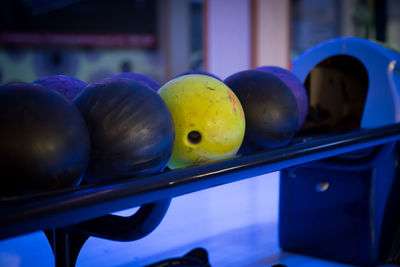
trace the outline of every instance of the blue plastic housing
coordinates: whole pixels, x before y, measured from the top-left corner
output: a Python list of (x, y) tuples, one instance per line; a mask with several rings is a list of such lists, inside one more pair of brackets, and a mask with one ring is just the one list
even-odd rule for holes
[[(365, 266), (373, 266), (384, 262), (390, 249), (396, 227), (400, 222), (398, 211), (400, 207), (400, 172), (397, 165), (399, 149), (393, 145), (383, 153), (362, 151), (358, 154), (340, 156), (332, 159), (288, 169), (281, 171), (280, 189), (279, 232), (280, 247), (284, 250), (346, 263)], [(360, 124), (361, 128), (375, 127), (399, 122), (400, 118), (400, 53), (376, 43), (360, 38), (337, 38), (320, 44), (303, 53), (293, 60), (293, 71), (303, 83), (314, 67), (323, 61), (332, 57), (342, 55), (353, 57), (363, 64), (368, 74), (368, 89)], [(363, 152), (367, 156), (360, 156)]]

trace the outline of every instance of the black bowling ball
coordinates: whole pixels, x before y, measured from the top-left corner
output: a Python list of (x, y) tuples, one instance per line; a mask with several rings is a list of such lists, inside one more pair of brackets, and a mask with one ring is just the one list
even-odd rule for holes
[(95, 184), (108, 183), (124, 179), (153, 174), (163, 170), (172, 152), (175, 134), (172, 117), (166, 105), (156, 91), (140, 82), (131, 79), (119, 78), (108, 78), (91, 84), (79, 95), (75, 98), (74, 102), (83, 114), (89, 130), (91, 139), (91, 154), (86, 179), (89, 184)]
[(225, 84), (231, 88), (241, 102), (245, 114), (246, 122), (246, 128), (244, 141), (240, 153), (254, 149), (268, 149), (280, 147), (288, 144), (292, 139), (297, 129), (299, 114), (295, 97), (289, 87), (277, 77), (269, 73), (253, 70), (249, 70), (236, 73), (225, 79)]
[(50, 89), (37, 84), (15, 83), (0, 87), (0, 192), (1, 196), (11, 196), (23, 194), (40, 192), (77, 185), (81, 180), (87, 166), (90, 148), (88, 131), (84, 121), (78, 109), (62, 95)]
[(144, 83), (146, 85), (156, 91), (158, 91), (158, 90), (161, 86), (158, 82), (147, 76), (143, 74), (132, 72), (125, 72), (121, 73), (118, 73), (111, 76), (108, 78), (125, 78), (130, 79)]

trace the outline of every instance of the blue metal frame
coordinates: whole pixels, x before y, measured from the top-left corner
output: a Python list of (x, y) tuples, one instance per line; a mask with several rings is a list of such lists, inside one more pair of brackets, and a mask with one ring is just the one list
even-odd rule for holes
[(371, 129), (365, 129), (341, 135), (300, 142), (282, 148), (229, 159), (206, 165), (171, 171), (166, 171), (157, 175), (137, 179), (133, 178), (117, 184), (98, 186), (85, 186), (72, 190), (66, 190), (26, 197), (2, 199), (0, 203), (0, 240), (40, 230), (65, 227), (112, 213), (116, 211), (146, 204), (223, 184), (241, 180), (318, 160), (358, 150), (376, 146), (400, 140), (400, 123)]

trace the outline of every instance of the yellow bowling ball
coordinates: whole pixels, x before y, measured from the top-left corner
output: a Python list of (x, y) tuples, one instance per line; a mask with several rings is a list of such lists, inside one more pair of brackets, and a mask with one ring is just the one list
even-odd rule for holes
[(228, 157), (235, 155), (241, 146), (244, 136), (245, 130), (245, 119), (242, 107), (236, 95), (222, 82), (207, 75), (193, 74), (179, 77), (168, 82), (160, 88), (158, 92), (167, 105), (172, 115), (175, 126), (175, 142), (173, 151), (167, 166), (172, 169), (180, 168), (207, 163), (211, 161)]

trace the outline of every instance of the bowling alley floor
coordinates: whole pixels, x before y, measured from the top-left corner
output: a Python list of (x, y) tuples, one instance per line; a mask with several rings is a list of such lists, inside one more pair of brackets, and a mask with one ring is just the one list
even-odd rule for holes
[[(342, 264), (280, 251), (278, 244), (278, 212), (279, 182), (278, 173), (274, 173), (220, 186), (174, 198), (165, 218), (154, 232), (143, 239), (131, 242), (116, 242), (94, 238), (90, 238), (81, 250), (76, 266), (116, 266), (120, 267), (141, 266), (153, 263), (167, 258), (180, 257), (195, 248), (202, 247), (208, 251), (211, 266), (272, 266), (278, 263), (289, 267), (296, 266), (307, 267), (320, 266), (324, 267), (345, 266), (351, 266)], [(54, 261), (47, 241), (42, 233), (38, 232), (0, 242), (0, 266), (54, 266)], [(128, 210), (117, 213), (121, 215), (130, 215), (134, 210)]]

